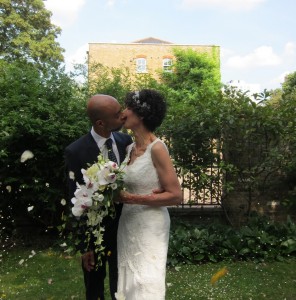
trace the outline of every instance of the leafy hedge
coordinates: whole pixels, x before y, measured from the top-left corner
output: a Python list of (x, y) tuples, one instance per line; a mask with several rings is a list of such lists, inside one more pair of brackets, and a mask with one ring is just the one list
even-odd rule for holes
[[(60, 218), (61, 201), (65, 196), (64, 147), (88, 130), (89, 125), (85, 112), (85, 97), (80, 93), (77, 84), (61, 70), (52, 69), (42, 73), (32, 65), (18, 62), (8, 63), (0, 60), (0, 71), (1, 75), (0, 82), (0, 156), (1, 160), (0, 169), (0, 202), (1, 230), (12, 231), (16, 225), (23, 227), (28, 217), (35, 220), (37, 227), (46, 228), (52, 225)], [(21, 154), (28, 149), (34, 154), (33, 158), (24, 162), (20, 162)]]
[(181, 222), (173, 219), (170, 240), (168, 258), (168, 264), (172, 265), (183, 264), (193, 264), (209, 262), (217, 262), (230, 259), (233, 260), (250, 260), (259, 262), (269, 260), (280, 260), (290, 255), (296, 255), (296, 224), (289, 219), (284, 223), (276, 223), (265, 217), (253, 215), (248, 224), (238, 229), (228, 226), (220, 224), (202, 225), (193, 225), (185, 222)]

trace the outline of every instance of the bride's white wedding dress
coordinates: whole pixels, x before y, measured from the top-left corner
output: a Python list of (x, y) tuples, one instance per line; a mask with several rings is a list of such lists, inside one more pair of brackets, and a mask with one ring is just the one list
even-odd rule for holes
[[(136, 300), (158, 300), (165, 299), (165, 285), (166, 265), (170, 224), (170, 218), (166, 207), (156, 207), (141, 205), (136, 205), (124, 204), (119, 223), (118, 234), (118, 269), (119, 273), (118, 284), (117, 299)], [(125, 167), (125, 182), (127, 191), (137, 194), (150, 194), (155, 189), (160, 188), (158, 176), (151, 157), (151, 149), (154, 144), (161, 141), (158, 139), (149, 144), (144, 154), (140, 156), (131, 164)], [(133, 144), (129, 146), (127, 158), (128, 161)]]

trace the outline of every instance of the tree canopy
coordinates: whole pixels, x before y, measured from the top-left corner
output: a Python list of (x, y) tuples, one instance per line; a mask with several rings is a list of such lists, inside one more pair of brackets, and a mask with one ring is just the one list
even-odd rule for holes
[(22, 60), (33, 63), (41, 68), (45, 65), (57, 66), (64, 60), (63, 55), (63, 49), (56, 40), (56, 39), (61, 32), (60, 28), (52, 24), (50, 18), (52, 13), (46, 9), (42, 0), (0, 0), (0, 57), (7, 61)]

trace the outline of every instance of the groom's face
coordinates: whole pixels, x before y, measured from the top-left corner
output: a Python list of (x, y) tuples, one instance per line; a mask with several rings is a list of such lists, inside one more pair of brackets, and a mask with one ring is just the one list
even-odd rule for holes
[(117, 102), (115, 102), (110, 105), (106, 111), (103, 122), (104, 122), (104, 126), (107, 130), (112, 131), (117, 131), (121, 129), (123, 125), (124, 121), (124, 120), (122, 117), (122, 109), (119, 103)]

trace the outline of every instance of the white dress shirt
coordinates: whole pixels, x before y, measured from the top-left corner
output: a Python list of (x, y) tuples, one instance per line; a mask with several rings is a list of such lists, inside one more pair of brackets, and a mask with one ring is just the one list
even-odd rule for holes
[(101, 153), (106, 161), (108, 158), (108, 150), (105, 144), (106, 140), (109, 138), (113, 139), (112, 140), (112, 145), (113, 151), (116, 157), (118, 162), (120, 162), (119, 151), (118, 151), (116, 143), (112, 133), (111, 133), (110, 137), (106, 138), (101, 136), (94, 131), (93, 126), (91, 129), (91, 134), (94, 139), (96, 142), (99, 148)]

